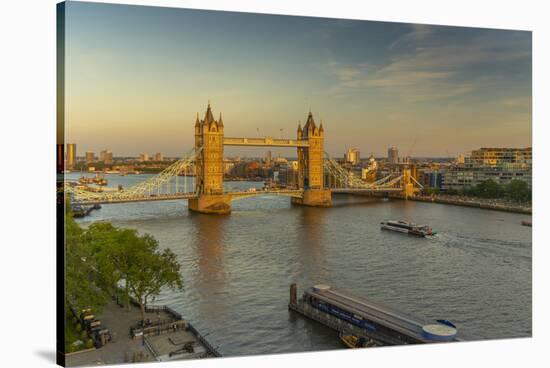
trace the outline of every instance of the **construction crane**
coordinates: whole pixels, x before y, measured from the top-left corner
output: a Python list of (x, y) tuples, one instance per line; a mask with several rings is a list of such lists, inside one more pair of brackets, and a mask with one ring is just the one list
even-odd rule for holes
[(417, 141), (417, 137), (415, 137), (415, 140), (414, 138), (413, 142), (409, 148), (408, 152), (407, 150), (407, 154), (406, 156), (409, 161), (411, 159), (411, 155), (413, 148), (414, 148)]

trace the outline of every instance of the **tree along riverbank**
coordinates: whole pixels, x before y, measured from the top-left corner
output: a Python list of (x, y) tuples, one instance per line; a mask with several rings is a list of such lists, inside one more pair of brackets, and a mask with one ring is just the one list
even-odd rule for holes
[(430, 202), (470, 207), (518, 213), (527, 214), (532, 214), (532, 208), (531, 203), (527, 204), (519, 203), (503, 199), (487, 199), (483, 198), (454, 195), (445, 195), (437, 194), (439, 195), (427, 196), (416, 196), (408, 198), (411, 200), (426, 202)]

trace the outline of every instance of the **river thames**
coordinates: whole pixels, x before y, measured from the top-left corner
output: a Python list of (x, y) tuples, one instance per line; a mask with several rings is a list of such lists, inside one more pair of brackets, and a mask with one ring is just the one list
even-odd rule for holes
[[(272, 196), (243, 199), (232, 202), (232, 215), (220, 216), (189, 213), (185, 200), (106, 205), (77, 222), (85, 226), (91, 222), (102, 220), (153, 235), (163, 248), (171, 248), (181, 264), (184, 287), (182, 292), (163, 292), (154, 303), (169, 305), (191, 321), (224, 356), (307, 351), (343, 348), (335, 332), (288, 310), (289, 284), (297, 282), (299, 295), (305, 287), (320, 283), (348, 289), (359, 295), (395, 307), (421, 319), (445, 318), (454, 322), (463, 336), (474, 340), (531, 336), (531, 293), (532, 245), (531, 228), (519, 225), (522, 220), (530, 220), (532, 216), (440, 204), (334, 195), (332, 208), (314, 208), (291, 206), (289, 198)], [(429, 240), (380, 230), (380, 220), (400, 219), (429, 224), (438, 234)], [(125, 188), (152, 175), (106, 175), (110, 187), (122, 184)], [(226, 189), (261, 187), (264, 183), (226, 182)], [(76, 179), (81, 175), (74, 173), (67, 178)]]

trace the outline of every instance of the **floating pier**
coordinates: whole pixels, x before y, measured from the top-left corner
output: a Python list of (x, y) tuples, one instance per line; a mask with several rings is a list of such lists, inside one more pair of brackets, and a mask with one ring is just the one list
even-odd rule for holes
[(354, 295), (346, 291), (336, 289), (328, 285), (316, 285), (305, 290), (301, 299), (297, 298), (297, 286), (293, 283), (290, 287), (290, 296), (289, 309), (305, 316), (339, 332), (364, 337), (372, 340), (381, 345), (397, 345), (457, 341), (462, 341), (457, 336), (457, 327), (447, 320), (437, 320), (427, 324), (417, 319), (382, 305)]
[(90, 205), (72, 204), (71, 206), (71, 210), (73, 214), (73, 217), (77, 218), (84, 217), (90, 214), (93, 210), (102, 208), (99, 204)]

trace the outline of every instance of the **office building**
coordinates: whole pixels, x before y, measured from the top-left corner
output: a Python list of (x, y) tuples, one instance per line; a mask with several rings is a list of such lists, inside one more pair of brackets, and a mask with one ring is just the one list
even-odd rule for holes
[(511, 180), (521, 180), (526, 182), (530, 188), (532, 184), (532, 150), (530, 146), (527, 148), (481, 148), (477, 150), (473, 150), (470, 155), (464, 158), (464, 165), (457, 166), (447, 171), (443, 174), (442, 185), (442, 189), (447, 190), (459, 190), (477, 185), (484, 181), (491, 179), (499, 184), (504, 185), (508, 184)]
[(423, 186), (438, 189), (442, 189), (443, 177), (443, 172), (439, 170), (427, 169), (423, 169), (425, 170), (419, 171), (418, 178), (419, 181)]
[(506, 185), (512, 180), (521, 180), (526, 182), (530, 188), (532, 184), (532, 174), (531, 170), (522, 170), (501, 168), (497, 167), (493, 168), (479, 168), (455, 168), (447, 171), (443, 174), (442, 183), (442, 189), (447, 190), (460, 190), (469, 187), (473, 187), (484, 181), (491, 179), (497, 183), (502, 185)]
[(367, 163), (366, 167), (363, 167), (361, 172), (361, 176), (363, 180), (370, 182), (372, 182), (376, 180), (377, 171), (378, 167), (378, 164), (374, 156), (371, 154), (367, 161)]
[(399, 161), (398, 149), (395, 147), (392, 147), (388, 148), (388, 163), (393, 164), (397, 164)]
[(108, 151), (106, 151), (104, 157), (103, 163), (107, 165), (109, 165), (113, 163), (113, 156), (112, 152)]
[(345, 154), (344, 157), (345, 161), (352, 164), (352, 165), (356, 165), (359, 163), (360, 159), (360, 153), (357, 149), (353, 148), (349, 148)]
[(471, 156), (465, 158), (465, 166), (470, 167), (498, 167), (521, 168), (527, 168), (532, 166), (532, 150), (531, 146), (526, 148), (481, 148), (477, 150), (473, 150), (470, 155)]
[(86, 164), (89, 164), (94, 162), (95, 160), (95, 156), (94, 152), (90, 151), (87, 151), (85, 154), (85, 160)]

